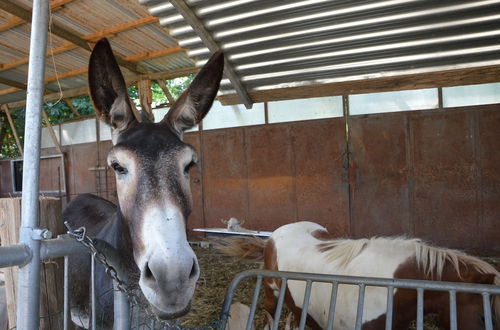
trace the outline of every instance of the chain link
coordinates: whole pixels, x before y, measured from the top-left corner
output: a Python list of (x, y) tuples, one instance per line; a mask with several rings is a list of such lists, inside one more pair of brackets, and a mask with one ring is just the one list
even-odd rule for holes
[(87, 229), (84, 227), (80, 227), (76, 229), (72, 229), (69, 223), (66, 221), (64, 223), (68, 230), (67, 233), (76, 240), (81, 243), (91, 251), (93, 258), (103, 265), (105, 268), (105, 272), (111, 279), (115, 281), (117, 289), (126, 294), (128, 299), (132, 306), (137, 306), (148, 316), (146, 317), (153, 319), (166, 329), (183, 330), (203, 330), (218, 329), (220, 324), (220, 320), (214, 320), (205, 326), (197, 327), (184, 327), (178, 324), (178, 320), (175, 320), (175, 323), (159, 319), (157, 315), (153, 313), (147, 305), (140, 305), (140, 298), (134, 290), (128, 286), (126, 282), (120, 279), (116, 270), (113, 266), (109, 264), (105, 255), (96, 248), (95, 242), (91, 237), (87, 235)]

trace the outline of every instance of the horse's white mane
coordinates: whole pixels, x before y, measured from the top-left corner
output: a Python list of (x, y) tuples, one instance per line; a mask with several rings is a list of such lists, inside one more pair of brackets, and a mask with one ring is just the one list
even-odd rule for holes
[(431, 277), (435, 274), (437, 279), (441, 278), (446, 262), (449, 262), (460, 277), (460, 265), (472, 267), (482, 274), (496, 274), (495, 284), (500, 284), (500, 273), (493, 266), (482, 260), (458, 250), (436, 247), (430, 245), (419, 239), (410, 239), (403, 237), (371, 237), (373, 238), (355, 239), (335, 239), (323, 242), (318, 245), (320, 251), (326, 253), (327, 260), (331, 262), (336, 261), (340, 267), (345, 267), (366, 248), (374, 244), (382, 244), (394, 247), (409, 247), (413, 246), (415, 250), (415, 257), (418, 267), (421, 267), (426, 275)]

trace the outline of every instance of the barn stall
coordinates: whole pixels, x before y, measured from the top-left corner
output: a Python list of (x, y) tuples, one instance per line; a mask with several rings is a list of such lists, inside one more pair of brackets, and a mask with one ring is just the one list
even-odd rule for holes
[[(218, 101), (198, 128), (186, 134), (185, 140), (198, 150), (202, 159), (199, 170), (192, 175), (194, 209), (188, 223), (189, 229), (220, 227), (220, 219), (243, 218), (248, 228), (271, 231), (284, 224), (301, 220), (310, 220), (323, 224), (337, 237), (354, 237), (396, 235), (418, 236), (435, 244), (461, 249), (488, 257), (496, 257), (500, 249), (496, 221), (498, 217), (499, 171), (497, 157), (499, 134), (498, 32), (496, 28), (498, 3), (494, 1), (441, 3), (368, 1), (361, 3), (322, 1), (294, 1), (287, 3), (263, 1), (233, 2), (183, 1), (142, 1), (151, 11), (134, 3), (114, 1), (103, 4), (89, 2), (53, 4), (53, 48), (58, 50), (54, 57), (67, 72), (50, 72), (51, 66), (47, 64), (45, 101), (76, 97), (86, 93), (85, 69), (90, 41), (108, 35), (122, 58), (127, 83), (166, 79), (196, 71), (214, 49), (223, 48), (228, 62)], [(64, 204), (80, 193), (91, 192), (116, 201), (115, 177), (106, 167), (106, 153), (111, 145), (109, 129), (91, 117), (43, 128), (40, 189), (46, 194), (61, 196)], [(26, 56), (16, 56), (13, 44), (24, 45), (24, 55), (28, 53), (27, 3), (6, 1), (1, 7), (6, 14), (6, 39), (10, 50), (2, 67), (3, 90), (0, 97), (5, 112), (24, 106), (23, 77), (27, 71)], [(0, 193), (5, 197), (19, 195), (19, 161), (1, 161)], [(85, 15), (97, 18), (108, 12), (118, 13), (115, 21), (100, 19), (81, 22), (82, 9), (93, 11)], [(146, 96), (140, 106), (160, 119), (167, 109), (151, 109)], [(72, 36), (56, 33), (61, 29), (73, 32)], [(193, 241), (201, 237), (190, 232)], [(141, 63), (135, 69), (129, 63)]]

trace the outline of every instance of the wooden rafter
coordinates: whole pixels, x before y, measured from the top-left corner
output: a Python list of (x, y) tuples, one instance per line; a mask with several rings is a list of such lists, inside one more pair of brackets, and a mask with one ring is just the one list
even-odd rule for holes
[[(158, 51), (141, 53), (129, 56), (129, 57), (133, 59), (129, 62), (135, 62), (135, 61), (151, 59), (180, 51), (183, 49), (177, 46), (175, 47), (169, 47)], [(49, 83), (54, 81), (63, 79), (75, 76), (84, 74), (88, 71), (88, 67), (84, 67), (47, 77), (44, 79), (45, 83)], [(16, 84), (19, 84), (15, 87), (0, 90), (0, 95), (5, 95), (14, 92), (18, 91), (21, 89), (26, 89), (26, 85), (19, 83)], [(11, 80), (11, 84), (7, 82), (4, 83), (0, 77), (0, 83), (1, 83), (11, 86), (15, 86)], [(126, 56), (125, 60), (128, 61)]]
[(49, 133), (51, 136), (52, 141), (57, 150), (58, 150), (59, 154), (63, 154), (61, 146), (58, 140), (54, 130), (51, 124), (48, 116), (45, 110), (46, 109), (42, 109), (42, 115)]
[[(500, 81), (500, 65), (489, 66), (423, 73), (392, 76), (377, 78), (321, 84), (253, 91), (249, 93), (255, 102), (265, 102), (296, 99), (357, 94), (380, 92), (456, 86), (474, 84), (492, 83)], [(220, 95), (218, 98), (223, 105), (231, 105), (240, 104), (241, 102), (237, 94)]]
[[(18, 26), (26, 23), (27, 22), (23, 19), (16, 16), (9, 18), (6, 22), (0, 24), (0, 32), (2, 32)], [(52, 0), (50, 4), (52, 13), (61, 9), (62, 9), (64, 5), (68, 3), (74, 1), (72, 0)]]
[(82, 116), (80, 114), (74, 106), (72, 102), (72, 99), (64, 99), (64, 101), (68, 106), (72, 112), (74, 114), (78, 117)]
[(139, 95), (139, 99), (141, 106), (142, 111), (146, 114), (149, 120), (154, 120), (153, 114), (152, 111), (152, 99), (151, 80), (150, 80), (144, 79), (146, 80), (141, 80), (137, 82), (138, 91)]
[(11, 80), (6, 78), (0, 77), (0, 83), (6, 85), (11, 86), (17, 90), (23, 89), (25, 90), (27, 89), (27, 85), (26, 84)]
[[(206, 46), (213, 52), (217, 51), (221, 48), (206, 28), (203, 23), (192, 10), (188, 5), (185, 0), (170, 0), (170, 2), (183, 17), (185, 20), (193, 29), (198, 35)], [(247, 108), (251, 108), (253, 104), (252, 100), (242, 83), (231, 64), (226, 59), (225, 64), (225, 71), (226, 75), (229, 79), (240, 98), (242, 102)]]
[[(56, 35), (86, 50), (91, 51), (91, 47), (88, 43), (88, 41), (68, 30), (59, 24), (53, 21), (51, 28), (52, 34)], [(31, 21), (31, 11), (24, 8), (14, 3), (9, 0), (2, 0), (0, 3), (0, 9), (5, 11), (26, 21)], [(128, 62), (124, 60), (120, 57), (116, 56), (118, 64), (130, 70), (135, 73), (139, 73), (135, 64)]]
[[(156, 80), (161, 79), (173, 79), (179, 77), (181, 77), (198, 72), (200, 68), (194, 67), (185, 68), (163, 72), (159, 72), (146, 74), (136, 75), (132, 75), (125, 77), (126, 82), (128, 86), (132, 85), (138, 81), (142, 79)], [(60, 97), (65, 98), (70, 98), (82, 96), (88, 94), (88, 87), (84, 87), (67, 90), (63, 90), (62, 95), (58, 92), (51, 93), (44, 96), (44, 102), (48, 102), (58, 100)], [(8, 104), (9, 108), (14, 109), (25, 107), (26, 101), (18, 101), (16, 102), (12, 102)]]
[(166, 97), (170, 105), (172, 105), (175, 101), (175, 100), (168, 88), (165, 82), (165, 80), (161, 79), (157, 79), (159, 80), (156, 80)]
[[(81, 38), (87, 41), (92, 42), (96, 41), (104, 37), (111, 37), (115, 35), (120, 32), (126, 31), (144, 25), (153, 23), (158, 21), (158, 18), (152, 16), (148, 16), (143, 18), (117, 25), (113, 27), (106, 29), (93, 33), (82, 36)], [(65, 42), (64, 44), (51, 50), (47, 50), (46, 56), (49, 56), (58, 54), (78, 48), (79, 47), (71, 42)], [(13, 61), (8, 63), (0, 64), (0, 71), (14, 68), (28, 63), (30, 58), (26, 57), (18, 60)], [(172, 48), (165, 48), (170, 50), (171, 53), (182, 50), (183, 49), (175, 50), (171, 47)], [(128, 60), (126, 57), (125, 60), (130, 62), (134, 62), (134, 60)], [(73, 1), (71, 0), (64, 0), (67, 1)]]
[(7, 117), (9, 124), (11, 128), (12, 133), (14, 136), (16, 143), (17, 146), (20, 152), (20, 155), (23, 156), (23, 148), (20, 142), (20, 140), (17, 134), (17, 131), (14, 124), (13, 120), (11, 116), (10, 111), (8, 106), (4, 104), (1, 108), (5, 113)]

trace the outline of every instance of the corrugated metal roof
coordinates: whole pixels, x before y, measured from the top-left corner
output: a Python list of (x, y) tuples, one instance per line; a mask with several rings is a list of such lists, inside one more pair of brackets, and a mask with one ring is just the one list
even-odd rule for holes
[[(156, 19), (149, 14), (147, 7), (140, 5), (137, 1), (125, 0), (51, 0), (51, 4), (63, 4), (51, 11), (52, 21), (83, 40), (88, 35), (123, 26), (118, 32), (107, 35), (116, 54), (132, 64), (137, 64), (139, 73), (155, 73), (194, 67), (194, 61), (188, 57), (185, 51), (179, 48), (176, 39), (170, 36), (167, 30), (159, 25)], [(27, 63), (15, 63), (24, 60), (29, 56), (29, 43), (31, 26), (29, 22), (23, 22), (10, 26), (11, 23), (19, 19), (2, 9), (2, 3), (0, 3), (0, 79), (5, 84), (5, 79), (24, 84), (26, 83), (28, 67)], [(86, 69), (90, 54), (88, 50), (74, 46), (64, 51), (58, 51), (52, 56), (47, 56), (45, 77), (50, 80), (46, 86), (48, 92), (58, 91), (59, 85), (54, 78), (56, 74), (61, 77), (59, 81), (61, 88), (65, 91), (84, 88), (87, 86)], [(26, 92), (2, 83), (0, 87), (0, 104), (10, 103), (13, 107), (26, 98)], [(53, 34), (48, 38), (47, 51), (72, 44), (66, 40)], [(19, 6), (26, 10), (31, 10), (32, 0), (0, 0)], [(133, 75), (131, 71), (121, 68), (128, 78)], [(130, 24), (144, 19), (147, 23), (136, 25)], [(170, 48), (176, 49), (171, 53), (160, 53)]]
[[(390, 75), (437, 71), (500, 64), (500, 0), (471, 1), (467, 0), (334, 0), (188, 0), (186, 2), (225, 53), (240, 79), (248, 91), (380, 77)], [(189, 54), (201, 63), (207, 59), (210, 52), (192, 28), (188, 25), (168, 0), (139, 0), (149, 7), (150, 13), (160, 18), (160, 23), (168, 28), (170, 33)], [(235, 93), (229, 81), (225, 80), (221, 89), (225, 93)]]

